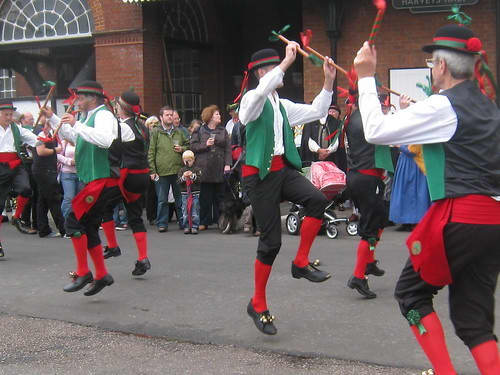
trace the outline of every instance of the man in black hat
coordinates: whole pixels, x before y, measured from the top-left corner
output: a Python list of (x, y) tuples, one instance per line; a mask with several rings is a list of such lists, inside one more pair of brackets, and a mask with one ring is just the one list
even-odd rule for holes
[[(142, 217), (145, 201), (144, 194), (148, 188), (150, 179), (147, 155), (148, 129), (143, 125), (141, 109), (139, 96), (135, 92), (127, 91), (116, 99), (116, 111), (122, 127), (128, 127), (133, 134), (134, 140), (121, 143), (122, 159), (119, 185), (123, 196), (129, 224), (133, 232), (138, 251), (138, 256), (132, 275), (137, 276), (145, 274), (151, 267), (147, 251), (147, 240), (146, 229)], [(108, 241), (104, 254), (105, 259), (122, 255), (116, 240), (114, 220), (112, 218), (112, 207), (108, 206), (108, 221), (103, 221), (102, 226)]]
[(481, 49), (481, 43), (467, 27), (447, 24), (438, 30), (431, 45), (424, 46), (423, 50), (432, 54), (432, 59), (428, 59), (428, 66), (432, 69), (433, 83), (441, 92), (391, 116), (383, 116), (377, 96), (374, 76), (376, 68), (376, 51), (366, 41), (353, 61), (359, 77), (359, 103), (367, 141), (377, 144), (422, 144), (430, 194), (434, 203), (407, 240), (410, 256), (396, 286), (395, 295), (402, 313), (408, 320), (415, 336), (434, 368), (435, 373), (441, 375), (456, 374), (448, 352), (442, 326), (433, 306), (433, 297), (444, 285), (449, 285), (450, 316), (457, 334), (469, 348), (482, 375), (500, 374), (500, 359), (494, 329), (495, 290), (500, 269), (500, 113), (496, 105), (486, 97), (472, 79), (477, 56)]
[(274, 49), (264, 49), (253, 54), (248, 68), (259, 80), (258, 86), (244, 95), (240, 106), (239, 115), (241, 123), (246, 126), (246, 159), (242, 169), (243, 183), (249, 197), (256, 218), (257, 224), (261, 231), (255, 263), (255, 292), (247, 307), (247, 311), (258, 329), (265, 334), (276, 334), (277, 332), (267, 306), (265, 291), (273, 263), (281, 247), (281, 221), (279, 203), (284, 200), (295, 202), (304, 206), (306, 216), (302, 224), (300, 245), (291, 267), (293, 278), (305, 278), (314, 282), (321, 282), (330, 278), (330, 274), (316, 268), (309, 263), (308, 255), (312, 244), (321, 226), (324, 210), (328, 203), (326, 198), (312, 183), (299, 173), (302, 163), (294, 142), (292, 126), (314, 121), (327, 115), (328, 106), (331, 102), (333, 85), (336, 72), (328, 57), (323, 67), (325, 77), (323, 89), (311, 105), (297, 104), (279, 97), (275, 90), (283, 86), (283, 76), (295, 60), (298, 46), (294, 41), (286, 46), (286, 55), (282, 62)]
[[(11, 100), (2, 100), (0, 103), (0, 212), (3, 211), (5, 202), (12, 189), (17, 195), (17, 205), (16, 210), (12, 218), (12, 222), (21, 233), (35, 234), (36, 231), (24, 227), (21, 222), (20, 217), (26, 204), (31, 196), (32, 192), (29, 182), (29, 177), (25, 168), (21, 166), (22, 162), (20, 153), (22, 144), (27, 144), (33, 147), (37, 144), (37, 137), (30, 131), (19, 126), (13, 122), (13, 114), (16, 109)], [(4, 257), (4, 250), (0, 243), (0, 257)]]
[[(127, 127), (118, 127), (116, 119), (105, 103), (105, 96), (102, 86), (96, 81), (86, 81), (76, 88), (76, 92), (78, 96), (77, 105), (84, 115), (78, 122), (72, 114), (64, 114), (62, 118), (57, 117), (50, 108), (44, 111), (49, 119), (51, 125), (54, 130), (62, 123), (59, 134), (76, 145), (75, 154), (75, 161), (78, 178), (87, 185), (72, 201), (72, 209), (65, 222), (66, 232), (72, 239), (77, 262), (77, 271), (71, 273), (72, 282), (63, 288), (65, 292), (76, 292), (91, 283), (84, 295), (91, 296), (101, 291), (104, 287), (112, 285), (114, 281), (112, 277), (108, 272), (104, 261), (103, 250), (98, 232), (107, 205), (116, 205), (121, 198), (118, 182), (121, 152), (119, 143), (114, 141), (118, 138), (120, 128), (122, 141), (134, 140), (132, 131)], [(87, 260), (87, 251), (89, 252), (96, 270), (95, 279), (88, 267)]]

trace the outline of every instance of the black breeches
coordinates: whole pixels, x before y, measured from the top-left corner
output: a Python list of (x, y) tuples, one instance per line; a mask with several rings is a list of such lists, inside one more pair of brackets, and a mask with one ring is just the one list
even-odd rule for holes
[[(453, 223), (448, 223), (444, 230), (444, 238), (447, 257), (453, 281), (449, 286), (449, 296), (450, 316), (457, 334), (470, 349), (484, 342), (497, 339), (493, 332), (494, 324), (495, 293), (498, 276), (500, 269), (500, 225), (488, 225)], [(436, 287), (424, 282), (413, 268), (410, 260), (408, 260), (396, 285), (395, 296), (404, 317), (411, 310), (417, 310), (422, 317), (433, 312), (433, 296), (443, 287)]]
[(145, 205), (145, 194), (150, 184), (150, 178), (148, 174), (129, 174), (124, 182), (124, 186), (127, 191), (134, 193), (141, 194), (140, 198), (138, 200), (128, 203), (124, 199), (124, 202), (128, 217), (128, 223), (134, 233), (139, 232), (146, 232), (146, 230), (142, 217), (143, 210)]
[(385, 186), (382, 180), (377, 177), (360, 173), (356, 171), (349, 171), (347, 175), (347, 185), (351, 195), (351, 198), (361, 214), (358, 233), (362, 239), (367, 240), (371, 238), (378, 238), (379, 230), (384, 228), (387, 221), (388, 213), (387, 206), (384, 200), (384, 192)]
[(9, 193), (13, 191), (15, 195), (20, 195), (24, 197), (31, 197), (32, 193), (29, 181), (29, 177), (27, 172), (25, 168), (21, 165), (12, 170), (4, 163), (0, 163), (0, 212), (3, 211), (6, 199), (9, 197)]
[(48, 235), (51, 231), (48, 220), (48, 214), (49, 210), (56, 225), (60, 233), (64, 235), (64, 219), (61, 210), (61, 206), (62, 198), (60, 186), (57, 180), (57, 171), (45, 170), (41, 171), (37, 171), (33, 175), (37, 183), (38, 192), (37, 211), (37, 221), (39, 233), (41, 237)]
[(118, 186), (111, 187), (106, 187), (102, 190), (101, 194), (91, 209), (80, 218), (80, 220), (77, 220), (73, 211), (73, 209), (65, 220), (66, 234), (72, 235), (79, 233), (86, 234), (88, 238), (88, 248), (90, 249), (100, 244), (101, 243), (98, 231), (107, 207), (114, 207), (120, 200), (122, 196)]
[(325, 209), (329, 202), (323, 194), (306, 178), (296, 170), (287, 166), (278, 171), (270, 173), (261, 181), (258, 174), (245, 177), (243, 179), (244, 188), (247, 193), (250, 200), (256, 221), (261, 234), (259, 238), (257, 253), (257, 258), (264, 264), (272, 265), (281, 247), (281, 225), (280, 202), (285, 201), (290, 201), (303, 206), (305, 211), (306, 216), (322, 219)]

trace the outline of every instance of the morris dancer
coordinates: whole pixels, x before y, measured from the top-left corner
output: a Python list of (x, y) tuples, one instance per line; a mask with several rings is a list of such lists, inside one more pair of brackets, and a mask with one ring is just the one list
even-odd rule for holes
[(274, 49), (264, 49), (253, 54), (248, 68), (260, 80), (257, 88), (245, 94), (241, 102), (239, 116), (242, 124), (246, 125), (246, 161), (242, 168), (243, 183), (251, 202), (258, 225), (261, 231), (255, 263), (255, 292), (247, 307), (247, 312), (261, 332), (267, 334), (276, 334), (277, 330), (273, 323), (274, 318), (269, 312), (266, 300), (266, 287), (273, 263), (281, 247), (281, 223), (279, 203), (285, 200), (304, 205), (306, 216), (302, 224), (300, 245), (291, 267), (293, 278), (305, 278), (314, 282), (321, 282), (330, 278), (330, 274), (316, 268), (309, 263), (308, 255), (312, 244), (321, 226), (324, 210), (328, 203), (326, 198), (312, 183), (299, 173), (302, 163), (294, 143), (292, 126), (317, 120), (326, 116), (332, 96), (333, 83), (336, 72), (327, 62), (323, 66), (325, 79), (323, 89), (311, 105), (297, 104), (279, 98), (276, 89), (282, 87), (284, 74), (295, 60), (298, 44), (293, 42), (286, 46), (286, 55), (282, 62)]
[[(150, 179), (147, 155), (148, 129), (138, 122), (138, 117), (141, 111), (139, 97), (135, 92), (127, 91), (117, 98), (116, 109), (122, 128), (126, 127), (133, 135), (133, 141), (121, 142), (122, 160), (120, 174), (120, 187), (125, 203), (129, 224), (132, 229), (138, 251), (138, 257), (131, 275), (138, 276), (145, 274), (151, 267), (147, 252), (147, 240), (146, 229), (142, 219), (142, 214), (145, 202), (144, 194), (148, 188)], [(112, 206), (109, 206), (111, 219), (102, 223), (108, 243), (104, 252), (105, 259), (122, 255), (116, 239), (114, 222), (112, 218)]]
[[(24, 227), (21, 222), (20, 217), (26, 204), (32, 195), (32, 191), (30, 186), (28, 173), (22, 164), (20, 153), (22, 144), (27, 144), (33, 147), (37, 144), (37, 137), (30, 131), (19, 126), (13, 122), (13, 114), (16, 109), (11, 101), (4, 100), (0, 102), (0, 213), (4, 208), (5, 202), (8, 197), (12, 189), (17, 195), (17, 205), (16, 210), (12, 218), (12, 223), (20, 232), (28, 234), (36, 234), (36, 230)], [(0, 242), (0, 257), (4, 257), (5, 252)]]
[[(62, 289), (67, 292), (76, 292), (91, 282), (90, 286), (83, 295), (90, 296), (101, 291), (104, 287), (112, 285), (114, 281), (112, 277), (108, 272), (105, 263), (101, 243), (98, 232), (105, 208), (109, 204), (116, 204), (121, 198), (120, 190), (118, 186), (119, 168), (119, 154), (110, 149), (115, 147), (118, 134), (118, 124), (112, 112), (105, 106), (105, 96), (102, 86), (94, 81), (86, 81), (75, 90), (78, 97), (77, 104), (84, 113), (83, 120), (77, 122), (73, 115), (67, 113), (60, 119), (49, 109), (44, 110), (53, 129), (57, 128), (59, 123), (62, 123), (59, 133), (62, 137), (75, 144), (75, 161), (78, 178), (87, 185), (72, 201), (72, 209), (65, 221), (66, 233), (72, 238), (77, 264), (76, 272), (72, 273), (73, 281)], [(95, 279), (88, 267), (87, 258), (87, 251), (89, 252), (95, 267)], [(122, 139), (127, 141), (134, 138), (127, 138), (126, 134), (122, 134)]]
[(427, 62), (432, 69), (433, 83), (441, 92), (391, 116), (383, 116), (378, 102), (374, 76), (376, 69), (376, 52), (366, 41), (354, 61), (359, 78), (359, 103), (366, 137), (369, 142), (377, 144), (422, 144), (430, 194), (434, 203), (407, 240), (410, 256), (396, 285), (395, 295), (402, 313), (406, 317), (417, 340), (432, 364), (437, 375), (457, 374), (450, 359), (442, 326), (433, 306), (433, 297), (444, 285), (449, 285), (450, 314), (456, 333), (469, 348), (481, 374), (486, 375), (500, 374), (500, 361), (494, 328), (495, 292), (500, 266), (500, 113), (496, 105), (484, 96), (472, 78), (478, 53), (481, 49), (481, 43), (467, 27), (448, 24), (438, 29), (431, 45), (424, 46), (423, 50), (433, 55)]

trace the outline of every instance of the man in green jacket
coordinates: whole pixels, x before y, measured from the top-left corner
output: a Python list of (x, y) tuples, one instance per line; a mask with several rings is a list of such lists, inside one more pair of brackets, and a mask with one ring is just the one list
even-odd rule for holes
[[(156, 191), (158, 199), (157, 214), (157, 224), (159, 232), (166, 232), (168, 228), (169, 211), (168, 198), (170, 187), (172, 187), (173, 193), (175, 199), (176, 215), (178, 219), (182, 217), (181, 212), (181, 197), (180, 190), (176, 181), (178, 172), (183, 165), (182, 160), (182, 153), (188, 149), (188, 141), (184, 133), (173, 125), (173, 108), (166, 106), (160, 109), (160, 116), (161, 124), (152, 130), (148, 158), (151, 174), (151, 178), (155, 183)], [(183, 230), (181, 222), (178, 220), (181, 228)]]

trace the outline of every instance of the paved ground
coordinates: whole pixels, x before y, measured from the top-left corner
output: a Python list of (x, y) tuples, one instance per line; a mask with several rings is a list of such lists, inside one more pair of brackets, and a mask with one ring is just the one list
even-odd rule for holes
[[(294, 356), (348, 360), (401, 368), (424, 369), (430, 367), (416, 344), (392, 297), (394, 285), (407, 253), (402, 246), (405, 235), (388, 228), (377, 254), (388, 274), (382, 278), (370, 278), (370, 284), (380, 297), (374, 300), (365, 300), (345, 286), (353, 266), (357, 238), (348, 236), (342, 226), (339, 239), (333, 240), (320, 236), (313, 249), (312, 258), (320, 258), (325, 268), (333, 273), (332, 279), (322, 284), (315, 284), (290, 278), (290, 265), (299, 238), (284, 234), (282, 252), (278, 258), (269, 283), (268, 298), (271, 311), (277, 318), (278, 336), (270, 337), (260, 334), (246, 315), (245, 309), (252, 291), (252, 273), (256, 239), (242, 234), (222, 235), (214, 230), (188, 237), (174, 227), (166, 234), (150, 231), (150, 258), (154, 269), (142, 278), (134, 278), (130, 275), (136, 254), (131, 231), (121, 232), (118, 236), (124, 255), (107, 263), (116, 283), (94, 297), (84, 297), (81, 293), (65, 294), (61, 288), (67, 281), (65, 273), (73, 268), (73, 256), (69, 239), (42, 239), (17, 233), (11, 225), (2, 227), (3, 242), (8, 256), (0, 264), (2, 283), (0, 294), (0, 311), (15, 320), (19, 316), (45, 318), (42, 324), (47, 330), (26, 354), (26, 362), (44, 361), (47, 357), (36, 351), (37, 343), (43, 343), (56, 350), (62, 346), (61, 356), (71, 359), (72, 350), (78, 352), (78, 344), (65, 354), (66, 344), (51, 345), (43, 340), (44, 335), (50, 335), (50, 326), (70, 322), (95, 328), (202, 344), (214, 344), (222, 346), (192, 346), (160, 340), (139, 342), (133, 358), (140, 363), (141, 351), (152, 347), (160, 358), (168, 353), (175, 365), (182, 366), (182, 355), (193, 350), (201, 356), (196, 365), (217, 373), (216, 361), (223, 373), (256, 373), (276, 359), (283, 373), (289, 369), (312, 368), (319, 371), (331, 371), (337, 362), (326, 359), (303, 360)], [(447, 291), (443, 291), (435, 302), (444, 323), (451, 352), (460, 374), (473, 374), (475, 369), (469, 354), (455, 336), (449, 322), (446, 304)], [(132, 336), (109, 336), (110, 342), (119, 341), (106, 349), (110, 351), (105, 357), (127, 368), (125, 359), (127, 348), (118, 346), (125, 339), (141, 340)], [(77, 333), (88, 328), (73, 327), (77, 343), (89, 334), (105, 343), (109, 334), (92, 328), (86, 333)], [(23, 373), (24, 357), (20, 356), (3, 367), (10, 373)], [(154, 373), (161, 362), (152, 355), (143, 373)], [(366, 374), (399, 374), (416, 373), (396, 369), (392, 372), (372, 368)], [(38, 373), (66, 373), (46, 365)], [(340, 374), (361, 373), (352, 365), (349, 369), (335, 372)], [(4, 327), (11, 325), (2, 322), (0, 326), (2, 336), (12, 333)], [(84, 356), (92, 359), (92, 340), (84, 343), (90, 352)], [(261, 354), (261, 351), (293, 355)], [(39, 333), (35, 326), (29, 333)], [(116, 373), (112, 366), (106, 373)], [(10, 350), (7, 359), (16, 352)]]

